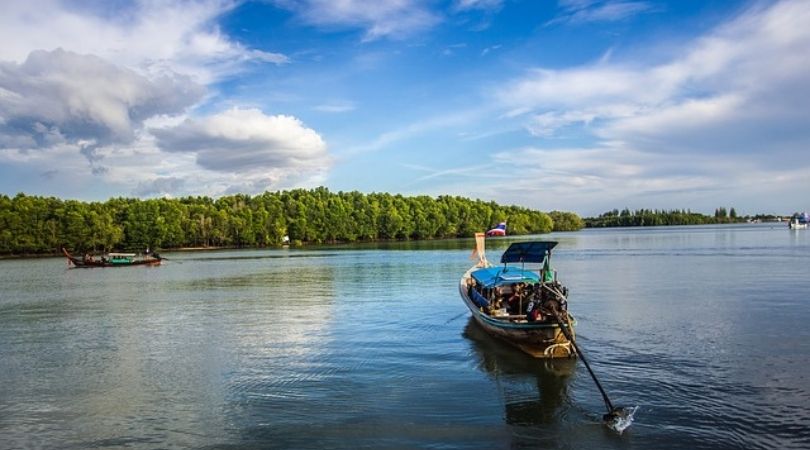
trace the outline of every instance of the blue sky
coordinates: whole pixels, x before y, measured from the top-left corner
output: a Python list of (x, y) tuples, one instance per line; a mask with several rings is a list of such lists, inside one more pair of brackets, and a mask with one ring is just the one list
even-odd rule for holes
[(561, 209), (591, 216), (615, 208), (685, 208), (710, 213), (719, 206), (734, 206), (739, 213), (786, 212), (809, 209), (810, 141), (810, 26), (809, 1), (503, 0), (379, 0), (303, 0), (166, 2), (40, 1), (11, 2), (0, 22), (0, 191), (96, 200), (117, 196), (221, 195), (324, 185), (332, 190), (466, 196), (545, 210)]

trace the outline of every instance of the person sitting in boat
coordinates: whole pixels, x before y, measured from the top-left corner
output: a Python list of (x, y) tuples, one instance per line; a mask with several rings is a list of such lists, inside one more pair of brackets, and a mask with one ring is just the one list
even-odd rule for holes
[(521, 314), (522, 301), (523, 295), (523, 283), (517, 283), (512, 286), (512, 294), (508, 297), (507, 302), (510, 313), (514, 315)]
[(505, 303), (508, 299), (510, 295), (505, 289), (506, 288), (502, 287), (495, 287), (491, 288), (491, 302), (500, 302)]
[(528, 322), (542, 321), (545, 319), (541, 311), (540, 302), (533, 298), (527, 303), (526, 313)]
[(498, 311), (504, 309), (504, 304), (505, 306), (504, 300), (503, 298), (496, 296), (490, 301), (490, 303), (491, 315)]
[(494, 288), (485, 288), (483, 289), (482, 290), (482, 294), (487, 300), (490, 304), (496, 303), (500, 303), (500, 299), (497, 294)]

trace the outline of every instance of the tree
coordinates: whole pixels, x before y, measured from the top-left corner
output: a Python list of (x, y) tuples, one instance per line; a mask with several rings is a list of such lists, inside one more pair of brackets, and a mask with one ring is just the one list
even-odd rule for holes
[(576, 231), (585, 227), (585, 222), (576, 214), (568, 212), (553, 211), (548, 214), (553, 222), (553, 231)]
[(351, 242), (357, 240), (396, 239), (426, 239), (452, 237), (467, 237), (502, 221), (508, 221), (510, 234), (546, 233), (554, 229), (578, 229), (579, 217), (572, 213), (552, 212), (553, 217), (539, 211), (453, 196), (424, 196), (408, 197), (386, 193), (332, 192), (322, 187), (317, 189), (268, 192), (255, 196), (240, 194), (213, 199), (209, 197), (188, 197), (177, 199), (146, 199), (113, 198), (105, 202), (89, 203), (19, 194), (12, 198), (0, 194), (0, 254), (56, 252), (63, 245), (74, 251), (111, 250), (137, 250), (191, 246), (262, 246), (280, 245), (285, 235), (298, 242)]

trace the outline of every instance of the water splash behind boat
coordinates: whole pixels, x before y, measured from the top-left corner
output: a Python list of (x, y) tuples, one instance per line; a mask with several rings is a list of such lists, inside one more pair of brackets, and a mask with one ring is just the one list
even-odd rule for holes
[(640, 406), (634, 406), (632, 407), (624, 407), (618, 408), (612, 413), (606, 416), (606, 426), (620, 434), (632, 424), (634, 419), (634, 415)]

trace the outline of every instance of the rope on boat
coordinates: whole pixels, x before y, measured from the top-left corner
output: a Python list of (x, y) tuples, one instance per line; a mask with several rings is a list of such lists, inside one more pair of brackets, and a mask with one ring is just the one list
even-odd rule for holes
[(468, 314), (469, 313), (465, 311), (458, 315), (446, 321), (445, 324), (446, 325)]

